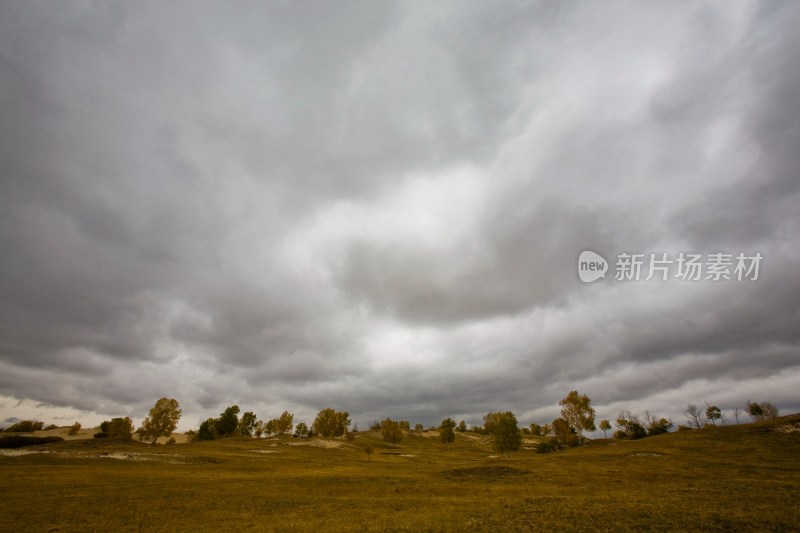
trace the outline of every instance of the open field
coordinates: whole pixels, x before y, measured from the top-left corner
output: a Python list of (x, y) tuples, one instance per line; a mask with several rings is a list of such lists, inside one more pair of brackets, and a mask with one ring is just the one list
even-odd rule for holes
[[(765, 423), (669, 434), (638, 441), (597, 440), (581, 448), (543, 455), (525, 449), (508, 457), (496, 457), (482, 435), (460, 435), (448, 450), (433, 438), (409, 436), (397, 446), (387, 445), (374, 432), (360, 433), (353, 442), (294, 438), (230, 440), (151, 447), (142, 444), (76, 440), (29, 449), (40, 453), (0, 456), (0, 531), (224, 531), (631, 531), (654, 530), (687, 531), (800, 531), (800, 431), (800, 414)], [(375, 449), (369, 461), (363, 450), (368, 445)]]

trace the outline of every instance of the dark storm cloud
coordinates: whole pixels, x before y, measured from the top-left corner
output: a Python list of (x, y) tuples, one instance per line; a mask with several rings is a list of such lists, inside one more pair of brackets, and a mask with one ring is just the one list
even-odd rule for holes
[[(452, 414), (476, 424), (488, 410), (513, 409), (526, 419), (548, 421), (565, 393), (577, 386), (607, 410), (651, 407), (674, 417), (685, 403), (714, 395), (730, 405), (767, 394), (785, 409), (799, 409), (787, 384), (798, 376), (797, 191), (798, 81), (797, 8), (791, 4), (671, 5), (484, 3), (205, 4), (141, 2), (136, 4), (19, 2), (0, 6), (0, 391), (4, 416), (23, 406), (38, 416), (63, 417), (66, 407), (97, 415), (140, 415), (160, 395), (175, 396), (185, 408), (185, 428), (233, 403), (272, 417), (287, 407), (307, 422), (323, 406), (347, 409), (362, 423), (390, 415), (430, 424)], [(576, 254), (587, 247), (602, 252), (759, 251), (766, 257), (759, 282), (604, 282), (585, 287), (575, 277)]]

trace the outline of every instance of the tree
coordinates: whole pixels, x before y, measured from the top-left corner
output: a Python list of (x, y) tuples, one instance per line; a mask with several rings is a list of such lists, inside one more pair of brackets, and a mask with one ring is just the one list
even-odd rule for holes
[(197, 434), (197, 440), (202, 441), (207, 441), (215, 439), (217, 435), (215, 427), (217, 420), (213, 418), (209, 418), (200, 424)]
[(155, 446), (158, 438), (162, 436), (169, 437), (176, 428), (182, 413), (178, 401), (174, 399), (162, 398), (155, 403), (154, 407), (150, 409), (149, 414), (144, 420), (139, 430), (140, 439), (145, 440), (150, 440), (152, 445)]
[(565, 420), (559, 417), (552, 422), (552, 427), (556, 442), (562, 447), (574, 446), (580, 443), (580, 438), (573, 427)]
[(456, 425), (455, 421), (450, 418), (445, 418), (441, 423), (439, 428), (440, 440), (442, 444), (448, 445), (455, 440), (455, 436), (454, 429)]
[(75, 422), (72, 426), (70, 426), (68, 434), (71, 435), (77, 435), (82, 427), (80, 423), (79, 422)]
[(329, 407), (319, 412), (313, 424), (312, 428), (314, 432), (325, 438), (343, 436), (350, 424), (349, 413), (345, 412), (337, 412)]
[(410, 424), (409, 422), (405, 420), (402, 420), (398, 422), (398, 423), (401, 430), (410, 431)]
[(254, 433), (257, 438), (261, 438), (261, 437), (264, 433), (266, 429), (266, 425), (262, 420), (258, 420), (255, 424), (254, 429)]
[(543, 436), (547, 436), (551, 434), (552, 432), (552, 428), (550, 424), (544, 424), (542, 425), (541, 434)]
[(539, 426), (541, 425), (535, 423), (531, 423), (529, 427), (532, 434), (532, 435), (537, 436), (542, 436), (542, 426)]
[(739, 424), (739, 415), (740, 415), (742, 411), (741, 408), (737, 407), (734, 407), (733, 409), (733, 413), (737, 424)]
[(370, 461), (370, 457), (373, 452), (373, 448), (369, 446), (368, 446), (364, 448), (364, 451), (367, 456), (368, 462)]
[(647, 431), (647, 436), (653, 436), (663, 434), (668, 432), (673, 426), (672, 420), (663, 417), (659, 418), (650, 414), (648, 410), (646, 413), (647, 424), (648, 422)]
[(216, 437), (225, 437), (235, 434), (239, 425), (238, 413), (241, 411), (238, 405), (234, 405), (225, 409), (225, 410), (215, 422), (214, 426)]
[(414, 430), (419, 436), (424, 430), (424, 428), (422, 424), (418, 423), (416, 424), (415, 425)]
[(303, 422), (296, 424), (295, 430), (296, 434), (301, 437), (303, 437), (307, 436), (309, 431), (307, 425)]
[(44, 422), (40, 421), (32, 420), (23, 420), (15, 423), (4, 431), (11, 432), (30, 433), (44, 429)]
[(773, 405), (772, 403), (768, 402), (761, 402), (760, 406), (762, 410), (764, 420), (769, 420), (773, 419), (777, 417), (779, 413), (778, 408)]
[(561, 413), (562, 417), (574, 430), (578, 436), (579, 440), (583, 441), (583, 431), (593, 431), (596, 429), (595, 424), (595, 411), (591, 406), (591, 399), (586, 395), (580, 395), (577, 391), (573, 390), (564, 398), (559, 403), (562, 407)]
[(510, 455), (510, 452), (518, 450), (522, 442), (522, 437), (515, 415), (509, 411), (507, 412), (491, 412), (484, 416), (484, 428), (492, 437), (493, 443), (496, 451)]
[(706, 417), (714, 426), (716, 425), (715, 421), (721, 419), (722, 415), (721, 411), (719, 407), (715, 405), (708, 405), (707, 403), (707, 408), (705, 412)]
[(292, 431), (293, 425), (293, 414), (288, 412), (289, 411), (284, 411), (281, 415), (276, 421), (275, 427), (278, 433), (288, 433)]
[(615, 438), (635, 440), (643, 438), (647, 436), (647, 431), (637, 415), (633, 415), (630, 411), (621, 411), (617, 417), (616, 424), (620, 431), (615, 432)]
[(600, 421), (599, 425), (599, 429), (603, 431), (604, 435), (604, 438), (607, 438), (607, 430), (610, 430), (612, 427), (608, 419), (604, 419)]
[(238, 423), (237, 430), (241, 437), (252, 437), (254, 432), (256, 428), (257, 421), (257, 417), (255, 413), (251, 412), (245, 412), (242, 416)]
[(131, 439), (133, 430), (133, 425), (132, 421), (128, 416), (123, 418), (113, 418), (109, 421), (105, 421), (100, 424), (101, 433), (96, 434), (95, 437), (103, 437), (118, 438), (126, 440)]
[(698, 429), (702, 428), (704, 424), (704, 416), (700, 409), (694, 403), (689, 403), (685, 412), (686, 417), (689, 422), (690, 426), (694, 426), (697, 430)]
[(402, 428), (401, 423), (392, 420), (388, 417), (381, 422), (381, 428), (380, 430), (383, 440), (392, 443), (397, 443), (401, 441), (403, 437)]

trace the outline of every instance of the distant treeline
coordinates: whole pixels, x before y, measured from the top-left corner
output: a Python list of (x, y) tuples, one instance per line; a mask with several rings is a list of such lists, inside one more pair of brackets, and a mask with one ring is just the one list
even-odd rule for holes
[[(560, 401), (561, 415), (550, 423), (535, 424), (520, 428), (513, 412), (490, 412), (483, 417), (483, 425), (468, 428), (464, 419), (457, 423), (449, 417), (425, 430), (421, 424), (414, 425), (413, 433), (434, 430), (438, 431), (442, 444), (447, 445), (455, 440), (455, 433), (468, 431), (490, 436), (496, 450), (502, 453), (509, 453), (519, 449), (524, 435), (545, 438), (537, 440), (537, 452), (545, 453), (583, 444), (587, 440), (583, 433), (597, 430), (595, 423), (595, 411), (588, 396), (572, 391)], [(265, 422), (259, 419), (254, 412), (244, 412), (240, 418), (241, 408), (232, 404), (217, 417), (205, 420), (198, 429), (186, 432), (191, 441), (205, 441), (236, 436), (243, 438), (290, 434), (300, 438), (315, 436), (326, 438), (345, 437), (352, 441), (358, 432), (357, 424), (351, 427), (349, 413), (328, 408), (320, 410), (310, 428), (303, 422), (294, 425), (294, 415), (286, 410), (278, 417)], [(136, 432), (140, 440), (155, 445), (159, 437), (169, 437), (177, 426), (182, 412), (176, 399), (160, 398)], [(671, 419), (654, 416), (647, 410), (643, 418), (623, 409), (615, 420), (616, 430), (612, 436), (617, 439), (639, 439), (670, 432), (675, 425)], [(688, 424), (677, 426), (679, 431), (696, 429), (726, 423), (730, 418), (718, 406), (707, 403), (705, 410), (690, 402), (684, 412)], [(779, 411), (772, 403), (747, 401), (742, 408), (734, 408), (729, 412), (738, 425), (740, 415), (746, 414), (755, 422), (776, 418)], [(134, 432), (132, 420), (126, 416), (102, 422), (94, 438), (131, 439)], [(411, 425), (406, 419), (398, 421), (387, 418), (371, 425), (369, 429), (380, 432), (385, 441), (396, 443), (412, 432)], [(42, 421), (24, 420), (0, 431), (23, 433), (57, 428), (54, 424), (46, 427)], [(599, 428), (606, 436), (612, 425), (608, 418), (599, 421)], [(77, 434), (82, 426), (77, 422), (70, 427), (70, 434)]]

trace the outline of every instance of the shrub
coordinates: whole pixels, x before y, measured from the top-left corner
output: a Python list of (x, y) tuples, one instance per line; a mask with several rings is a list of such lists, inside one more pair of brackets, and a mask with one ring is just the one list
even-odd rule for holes
[(638, 416), (634, 415), (628, 411), (621, 411), (616, 421), (616, 425), (620, 430), (614, 433), (615, 438), (635, 440), (643, 438), (647, 436), (647, 431), (641, 422)]
[(72, 426), (70, 426), (68, 433), (70, 435), (77, 435), (80, 430), (82, 426), (79, 422), (75, 422)]
[(20, 421), (14, 424), (5, 430), (7, 432), (13, 432), (28, 433), (42, 430), (44, 427), (44, 423), (41, 421), (29, 420), (23, 420), (25, 421)]
[(559, 445), (557, 439), (552, 438), (541, 442), (536, 445), (536, 453), (541, 454), (554, 452), (559, 449)]
[(109, 421), (102, 422), (100, 426), (101, 433), (106, 434), (100, 437), (96, 433), (95, 438), (101, 438), (108, 437), (117, 438), (125, 440), (129, 440), (132, 438), (133, 426), (131, 419), (128, 416), (123, 418), (113, 418)]
[(401, 441), (403, 437), (402, 428), (401, 424), (387, 417), (381, 424), (381, 433), (383, 440), (393, 443), (397, 443)]
[(176, 444), (176, 441), (174, 437), (171, 437), (167, 442), (166, 444), (168, 445), (172, 445)]
[(46, 437), (20, 436), (2, 436), (0, 439), (0, 449), (4, 449), (19, 448), (27, 446), (38, 445), (64, 441), (63, 437), (54, 437), (56, 436)]

